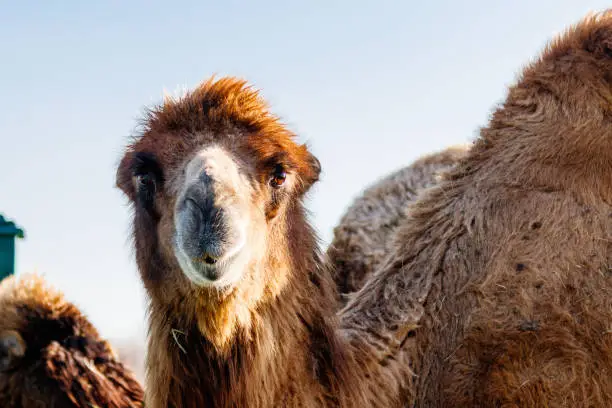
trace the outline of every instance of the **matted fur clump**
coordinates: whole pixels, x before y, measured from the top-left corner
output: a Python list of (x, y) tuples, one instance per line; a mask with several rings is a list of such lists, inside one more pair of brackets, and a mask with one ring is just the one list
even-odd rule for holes
[(344, 324), (353, 328), (363, 324), (363, 333), (390, 331), (399, 326), (413, 327), (413, 335), (406, 344), (416, 373), (413, 406), (423, 407), (612, 407), (612, 330), (612, 40), (612, 11), (587, 17), (550, 43), (539, 57), (524, 69), (517, 83), (510, 88), (505, 102), (498, 107), (468, 154), (439, 184), (433, 187), (411, 206), (408, 219), (398, 229), (396, 243), (388, 260), (349, 302), (343, 313)]
[(456, 163), (466, 155), (469, 147), (465, 146), (453, 146), (439, 152), (422, 157), (410, 165), (396, 171), (367, 187), (350, 205), (334, 230), (333, 239), (326, 252), (340, 293), (347, 294), (358, 290), (389, 254), (396, 229), (407, 216), (408, 205), (416, 199), (421, 191), (436, 184), (441, 174), (453, 168)]
[(10, 276), (0, 283), (0, 408), (86, 408), (97, 407), (130, 408), (143, 407), (144, 392), (130, 370), (118, 361), (109, 344), (102, 339), (95, 328), (75, 305), (65, 300), (63, 295), (46, 284), (42, 278), (36, 275), (28, 275), (21, 277)]

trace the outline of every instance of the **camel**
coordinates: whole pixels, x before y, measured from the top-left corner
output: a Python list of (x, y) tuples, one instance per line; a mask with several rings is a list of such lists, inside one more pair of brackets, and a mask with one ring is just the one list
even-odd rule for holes
[(144, 392), (132, 373), (118, 360), (109, 344), (101, 338), (95, 328), (75, 305), (65, 300), (63, 294), (55, 290), (38, 275), (31, 274), (20, 277), (12, 276), (4, 279), (0, 284), (0, 406), (4, 408), (83, 408), (98, 407), (121, 408), (143, 408)]
[(411, 327), (413, 333), (405, 346), (416, 375), (411, 406), (419, 407), (612, 407), (612, 299), (612, 217), (612, 10), (585, 17), (549, 43), (539, 57), (524, 68), (516, 83), (510, 87), (505, 101), (497, 107), (468, 154), (444, 179), (411, 205), (406, 221), (398, 228), (395, 244), (386, 260), (341, 312), (341, 325), (353, 331), (356, 342), (362, 333), (394, 331), (397, 326)]
[(467, 152), (469, 145), (458, 145), (449, 147), (441, 151), (423, 156), (410, 165), (394, 172), (368, 186), (349, 206), (334, 229), (333, 237), (326, 254), (331, 265), (331, 270), (343, 301), (349, 294), (357, 291), (379, 267), (391, 251), (396, 230), (406, 217), (407, 206), (416, 199), (421, 191), (433, 186), (441, 175), (452, 168)]
[(207, 81), (180, 98), (170, 98), (148, 111), (141, 131), (127, 147), (117, 170), (117, 185), (125, 194), (133, 210), (133, 239), (137, 264), (149, 301), (149, 331), (146, 364), (146, 404), (148, 408), (221, 407), (399, 407), (413, 378), (409, 363), (403, 357), (401, 345), (405, 335), (400, 328), (392, 336), (378, 336), (368, 344), (356, 342), (348, 331), (338, 329), (336, 288), (325, 263), (303, 205), (303, 198), (320, 176), (320, 163), (305, 146), (297, 143), (294, 135), (271, 113), (260, 94), (238, 78), (226, 77)]

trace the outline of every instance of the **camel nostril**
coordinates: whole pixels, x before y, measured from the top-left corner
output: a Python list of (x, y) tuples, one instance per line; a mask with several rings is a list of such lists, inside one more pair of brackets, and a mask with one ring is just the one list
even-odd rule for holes
[(204, 262), (209, 265), (213, 265), (217, 263), (217, 259), (207, 254), (207, 255), (204, 256)]

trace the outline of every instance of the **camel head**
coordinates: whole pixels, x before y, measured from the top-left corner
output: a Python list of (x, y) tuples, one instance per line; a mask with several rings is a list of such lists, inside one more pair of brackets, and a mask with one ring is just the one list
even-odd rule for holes
[(74, 338), (81, 336), (98, 336), (97, 332), (72, 304), (66, 302), (61, 294), (46, 286), (43, 280), (35, 275), (18, 278), (14, 276), (4, 279), (0, 285), (0, 395), (3, 388), (10, 386), (15, 387), (23, 383), (24, 387), (31, 380), (48, 376), (46, 369), (48, 365), (48, 350), (55, 343), (65, 346)]
[(265, 264), (271, 262), (286, 263), (288, 248), (284, 233), (289, 212), (318, 178), (320, 170), (319, 162), (304, 146), (296, 143), (293, 135), (270, 114), (264, 101), (242, 81), (232, 78), (225, 78), (215, 81), (211, 79), (180, 99), (166, 99), (163, 105), (150, 111), (142, 134), (128, 148), (118, 169), (117, 183), (133, 204), (136, 253), (143, 279), (148, 287), (163, 287), (165, 292), (195, 290), (216, 296), (234, 292), (237, 287), (258, 287), (262, 290), (249, 292), (256, 297), (262, 295), (266, 288), (284, 278), (264, 273)]
[(143, 398), (142, 389), (131, 372), (118, 362), (110, 346), (100, 338), (96, 329), (75, 305), (65, 300), (62, 294), (49, 286), (38, 275), (27, 275), (22, 277), (6, 277), (0, 284), (0, 406), (8, 408), (87, 406), (125, 406), (126, 401), (130, 401), (130, 406), (141, 407)]

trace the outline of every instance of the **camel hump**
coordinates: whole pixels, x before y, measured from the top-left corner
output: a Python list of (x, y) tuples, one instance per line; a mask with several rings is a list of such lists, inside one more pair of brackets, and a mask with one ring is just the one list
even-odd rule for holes
[(542, 112), (553, 112), (556, 105), (559, 109), (558, 114), (580, 124), (601, 117), (612, 108), (612, 10), (590, 15), (565, 30), (550, 41), (538, 57), (526, 66), (519, 78), (516, 86), (511, 88), (505, 107), (523, 108), (522, 116), (514, 118), (513, 124), (536, 120)]
[(597, 13), (591, 13), (577, 23), (570, 26), (548, 44), (542, 56), (542, 61), (549, 61), (574, 55), (581, 52), (589, 53), (598, 58), (610, 59), (612, 56), (612, 10), (607, 10)]

